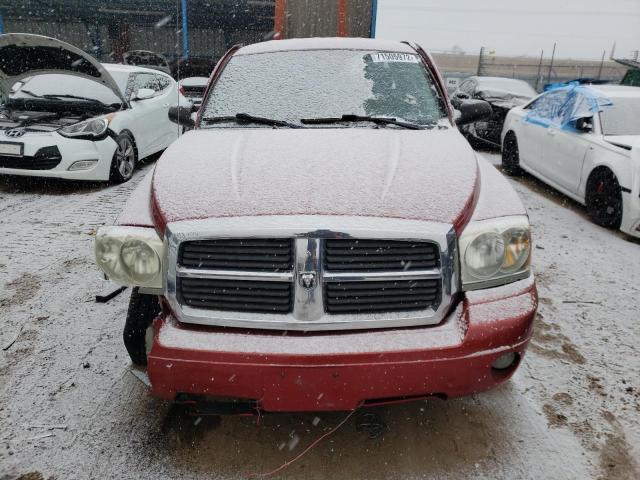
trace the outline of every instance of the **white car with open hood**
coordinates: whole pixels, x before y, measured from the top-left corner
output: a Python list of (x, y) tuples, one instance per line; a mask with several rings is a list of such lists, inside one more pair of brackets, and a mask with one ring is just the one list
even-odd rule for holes
[(2, 97), (0, 112), (0, 174), (59, 178), (79, 180), (124, 182), (131, 178), (138, 160), (165, 149), (179, 136), (179, 129), (168, 120), (167, 109), (184, 101), (173, 79), (165, 73), (136, 66), (102, 64), (78, 48), (55, 39), (31, 34), (8, 34), (0, 36), (0, 86)]
[(503, 166), (507, 173), (516, 174), (522, 169), (537, 177), (549, 185), (584, 205), (595, 223), (605, 227), (618, 229), (634, 237), (640, 237), (640, 88), (611, 85), (592, 86), (569, 84), (549, 90), (522, 107), (514, 107), (507, 116), (502, 134)]

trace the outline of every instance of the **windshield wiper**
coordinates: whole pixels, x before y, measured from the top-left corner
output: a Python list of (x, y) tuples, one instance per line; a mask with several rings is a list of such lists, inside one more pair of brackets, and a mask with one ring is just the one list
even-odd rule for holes
[(282, 120), (279, 120), (255, 116), (245, 113), (239, 113), (233, 116), (204, 117), (202, 120), (209, 123), (215, 123), (228, 122), (230, 121), (238, 123), (252, 123), (259, 124), (292, 128), (305, 128), (304, 126)]
[(99, 100), (91, 98), (73, 95), (67, 94), (46, 94), (40, 96), (48, 99), (63, 98), (76, 99), (80, 100), (87, 101), (94, 103), (98, 103), (106, 106), (106, 104), (105, 104)]
[(309, 125), (328, 124), (332, 124), (346, 122), (362, 122), (366, 121), (375, 123), (381, 125), (394, 125), (409, 129), (420, 130), (435, 127), (435, 122), (432, 124), (422, 125), (398, 120), (394, 118), (386, 117), (363, 116), (352, 114), (345, 114), (340, 117), (315, 118), (303, 119), (302, 118), (301, 123)]
[(13, 95), (16, 93), (24, 93), (32, 97), (37, 98), (42, 98), (42, 96), (38, 94), (36, 94), (28, 90), (21, 89), (11, 93)]

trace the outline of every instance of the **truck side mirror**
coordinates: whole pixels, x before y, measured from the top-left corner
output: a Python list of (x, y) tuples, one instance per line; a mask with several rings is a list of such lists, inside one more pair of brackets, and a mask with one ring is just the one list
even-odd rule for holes
[(192, 108), (184, 106), (173, 106), (169, 108), (168, 115), (169, 120), (179, 125), (191, 128), (195, 127), (195, 123), (191, 116), (192, 112)]
[(456, 124), (459, 126), (487, 119), (491, 117), (493, 113), (492, 107), (489, 103), (482, 100), (474, 100), (470, 99), (462, 101), (456, 106), (459, 114), (456, 119)]

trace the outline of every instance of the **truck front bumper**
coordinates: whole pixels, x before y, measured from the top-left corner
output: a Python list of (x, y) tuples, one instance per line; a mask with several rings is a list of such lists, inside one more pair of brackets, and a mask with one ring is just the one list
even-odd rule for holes
[[(450, 398), (468, 395), (492, 388), (508, 379), (516, 369), (530, 340), (537, 303), (535, 283), (532, 277), (507, 286), (468, 293), (442, 323), (436, 326), (382, 330), (318, 333), (313, 334), (217, 329), (181, 324), (170, 315), (162, 315), (154, 321), (155, 338), (148, 359), (148, 371), (152, 395), (169, 400), (187, 396), (215, 402), (221, 399), (241, 399), (251, 401), (260, 411), (272, 412), (352, 410), (364, 404), (380, 404), (432, 396)], [(510, 352), (516, 353), (514, 364), (502, 370), (492, 368), (493, 361)]]

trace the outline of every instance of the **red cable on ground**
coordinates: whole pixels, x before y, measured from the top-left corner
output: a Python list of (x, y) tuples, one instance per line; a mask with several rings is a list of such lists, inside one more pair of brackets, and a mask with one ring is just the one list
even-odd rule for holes
[(297, 461), (324, 439), (335, 432), (344, 425), (347, 421), (358, 409), (354, 409), (335, 427), (320, 437), (312, 443), (304, 450), (294, 458), (286, 462), (276, 469), (269, 472), (263, 473), (252, 473), (248, 474), (248, 478), (264, 478), (269, 477), (278, 473), (286, 468), (290, 465)]

